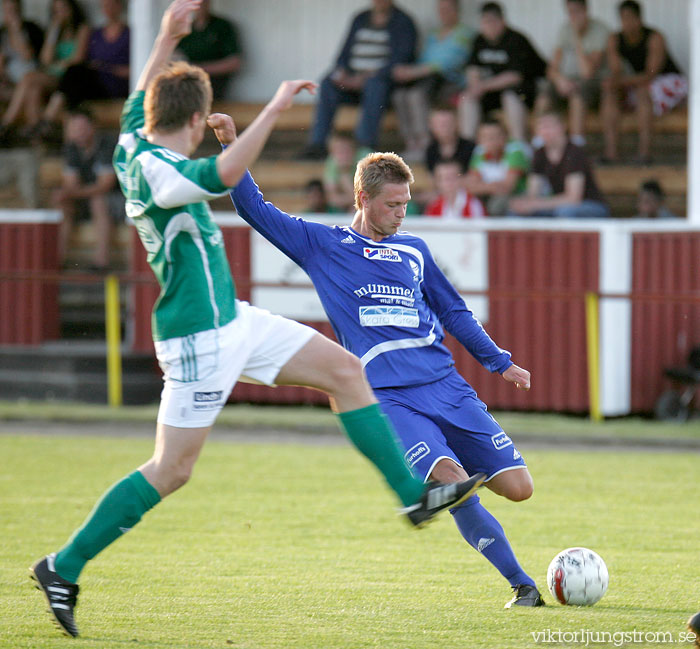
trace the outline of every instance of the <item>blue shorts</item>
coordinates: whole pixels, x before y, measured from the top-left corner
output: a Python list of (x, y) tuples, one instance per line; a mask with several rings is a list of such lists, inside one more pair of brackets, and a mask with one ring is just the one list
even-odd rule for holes
[(474, 390), (457, 372), (453, 371), (443, 379), (426, 385), (410, 387), (374, 389), (384, 411), (391, 421), (406, 450), (405, 457), (410, 467), (426, 481), (439, 460), (449, 458), (464, 468), (470, 476), (479, 471), (487, 474), (487, 481), (502, 472), (526, 466), (524, 460), (510, 438), (491, 415)]

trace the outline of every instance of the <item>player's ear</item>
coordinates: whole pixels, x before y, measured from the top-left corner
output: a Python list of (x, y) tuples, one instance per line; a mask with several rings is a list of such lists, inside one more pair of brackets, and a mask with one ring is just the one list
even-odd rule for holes
[(200, 112), (196, 110), (191, 116), (187, 125), (194, 128), (200, 125), (202, 121), (206, 121), (206, 116)]
[(370, 199), (368, 193), (364, 190), (360, 190), (358, 194), (359, 200), (362, 207), (366, 207), (368, 204)]

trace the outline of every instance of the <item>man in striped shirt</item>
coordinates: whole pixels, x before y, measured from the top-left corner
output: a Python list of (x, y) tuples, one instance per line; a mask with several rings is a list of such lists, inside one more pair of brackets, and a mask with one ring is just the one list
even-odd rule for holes
[(83, 524), (60, 550), (37, 561), (29, 571), (44, 594), (55, 622), (69, 636), (79, 635), (73, 613), (79, 590), (77, 579), (87, 562), (139, 522), (146, 512), (187, 482), (205, 439), (239, 377), (267, 384), (304, 385), (327, 392), (340, 424), (356, 447), (375, 464), (401, 501), (410, 522), (418, 527), (444, 508), (459, 504), (473, 494), (486, 476), (479, 473), (457, 484), (425, 484), (409, 469), (392, 427), (382, 412), (365, 377), (359, 359), (312, 329), (237, 300), (220, 230), (213, 220), (207, 201), (234, 187), (260, 152), (279, 114), (290, 106), (295, 95), (303, 89), (314, 90), (313, 82), (287, 80), (242, 136), (221, 155), (193, 160), (189, 158), (202, 141), (211, 105), (211, 85), (205, 71), (182, 62), (166, 65), (181, 38), (191, 30), (192, 12), (200, 7), (201, 0), (175, 0), (164, 14), (158, 38), (134, 91), (125, 104), (114, 163), (127, 203), (127, 211), (134, 221), (162, 290), (153, 310), (153, 337), (164, 380), (153, 457), (107, 490)]
[(410, 63), (414, 61), (417, 36), (416, 28), (410, 16), (395, 6), (391, 0), (373, 0), (371, 9), (359, 13), (354, 19), (333, 70), (321, 83), (310, 141), (300, 156), (306, 159), (322, 159), (327, 155), (326, 142), (331, 130), (336, 110), (341, 103), (361, 104), (361, 115), (355, 129), (355, 138), (360, 146), (374, 149), (377, 144), (380, 123), (383, 112), (389, 103), (392, 86), (391, 70), (395, 65)]

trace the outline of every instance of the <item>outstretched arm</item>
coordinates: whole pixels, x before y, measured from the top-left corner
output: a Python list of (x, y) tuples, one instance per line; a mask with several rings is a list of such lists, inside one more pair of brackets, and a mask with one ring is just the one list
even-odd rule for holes
[[(313, 255), (323, 230), (327, 230), (327, 226), (309, 222), (281, 211), (273, 204), (265, 201), (262, 194), (249, 172), (246, 171), (240, 181), (229, 194), (239, 215), (243, 219), (297, 264), (304, 268), (308, 259)], [(236, 141), (236, 132), (233, 120), (229, 115), (215, 113), (209, 116), (207, 123), (211, 127), (222, 146), (229, 147)]]
[[(235, 129), (232, 142), (221, 142), (230, 145), (217, 159), (217, 170), (222, 182), (229, 187), (234, 187), (243, 176), (246, 170), (258, 157), (277, 119), (281, 113), (292, 105), (294, 96), (304, 89), (314, 94), (317, 86), (314, 82), (306, 80), (283, 81), (274, 96), (240, 137), (235, 137)], [(210, 126), (216, 130), (209, 121)]]
[(424, 293), (428, 305), (436, 314), (446, 329), (487, 369), (492, 372), (499, 372), (506, 381), (514, 383), (518, 389), (530, 390), (530, 372), (513, 364), (510, 358), (510, 353), (498, 347), (483, 328), (481, 324), (468, 308), (454, 287), (438, 267), (427, 248), (424, 251), (425, 266)]
[(165, 12), (161, 21), (160, 29), (148, 60), (138, 80), (135, 90), (145, 91), (149, 83), (162, 69), (166, 65), (181, 39), (191, 32), (193, 11), (198, 9), (202, 0), (174, 0)]

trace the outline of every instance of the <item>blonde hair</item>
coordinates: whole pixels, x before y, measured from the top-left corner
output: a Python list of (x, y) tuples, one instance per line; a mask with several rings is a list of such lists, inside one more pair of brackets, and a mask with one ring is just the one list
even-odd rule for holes
[(152, 80), (147, 89), (144, 102), (145, 120), (145, 131), (153, 132), (171, 133), (186, 125), (193, 114), (199, 112), (204, 117), (209, 116), (212, 100), (212, 89), (208, 74), (200, 68), (179, 60), (170, 64)]
[(401, 157), (394, 153), (388, 152), (375, 152), (367, 155), (358, 162), (354, 177), (354, 186), (355, 206), (357, 210), (361, 210), (360, 191), (364, 191), (372, 199), (379, 194), (386, 183), (406, 183), (410, 184), (415, 181), (411, 170)]

